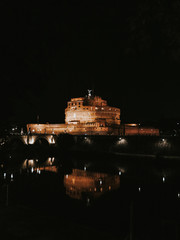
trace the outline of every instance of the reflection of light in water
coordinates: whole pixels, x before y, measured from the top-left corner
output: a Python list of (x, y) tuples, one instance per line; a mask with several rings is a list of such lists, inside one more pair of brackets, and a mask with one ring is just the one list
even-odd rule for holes
[(22, 165), (22, 169), (30, 169), (31, 174), (32, 173), (36, 173), (39, 174), (42, 172), (40, 171), (56, 172), (57, 172), (57, 167), (53, 165), (55, 159), (53, 156), (52, 158), (48, 158), (46, 162), (42, 164), (42, 165), (41, 167), (39, 163), (38, 165), (38, 159), (35, 160), (31, 159), (28, 160), (28, 159), (25, 160)]
[(53, 172), (57, 173), (57, 171), (58, 171), (56, 166), (41, 166), (43, 167), (34, 168), (34, 172), (37, 172), (39, 174), (42, 172), (40, 171)]
[(73, 198), (78, 199), (82, 199), (84, 194), (88, 195), (94, 198), (96, 198), (102, 195), (102, 194), (111, 190), (119, 188), (120, 184), (120, 176), (118, 175), (112, 175), (104, 173), (91, 172), (77, 169), (72, 169), (72, 174), (66, 175), (64, 177), (64, 185), (66, 189), (66, 194)]
[(24, 169), (30, 167), (34, 167), (35, 163), (36, 162), (32, 159), (27, 160), (29, 159), (27, 159), (23, 162), (22, 167)]
[(55, 158), (53, 157), (48, 157), (47, 161), (46, 162), (47, 165), (53, 165)]

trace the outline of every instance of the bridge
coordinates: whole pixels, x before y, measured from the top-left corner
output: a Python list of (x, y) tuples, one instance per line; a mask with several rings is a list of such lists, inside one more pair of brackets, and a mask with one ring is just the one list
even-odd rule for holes
[(83, 151), (94, 151), (109, 152), (124, 156), (147, 156), (151, 157), (158, 156), (171, 156), (176, 157), (180, 160), (180, 137), (162, 136), (120, 136), (86, 135), (74, 135), (64, 134), (60, 135), (50, 134), (12, 134), (7, 137), (7, 143), (9, 147), (15, 149), (21, 146), (29, 146), (33, 145), (38, 146), (59, 146), (64, 149), (71, 148), (75, 147), (76, 150)]
[(55, 145), (56, 143), (57, 136), (53, 134), (12, 134), (7, 137), (7, 142), (11, 145), (16, 145), (20, 144), (27, 145), (31, 145), (35, 144), (40, 145)]

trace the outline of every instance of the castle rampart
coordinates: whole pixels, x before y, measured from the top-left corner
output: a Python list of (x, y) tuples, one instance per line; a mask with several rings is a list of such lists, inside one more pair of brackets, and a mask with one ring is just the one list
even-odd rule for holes
[(101, 97), (89, 95), (85, 97), (73, 98), (67, 103), (67, 107), (65, 110), (65, 124), (27, 124), (27, 131), (31, 133), (42, 134), (58, 134), (62, 133), (77, 134), (89, 134), (108, 135), (106, 134), (115, 135), (120, 135), (120, 109), (115, 107), (111, 107), (107, 105), (107, 101), (102, 99)]

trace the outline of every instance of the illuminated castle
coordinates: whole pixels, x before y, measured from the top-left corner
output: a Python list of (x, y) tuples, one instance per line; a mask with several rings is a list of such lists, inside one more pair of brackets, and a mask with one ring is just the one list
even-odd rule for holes
[(83, 97), (76, 98), (72, 98), (67, 104), (67, 108), (65, 110), (65, 124), (27, 124), (27, 130), (29, 133), (44, 134), (59, 134), (64, 133), (75, 134), (79, 135), (80, 134), (109, 135), (120, 135), (120, 109), (115, 107), (111, 107), (107, 105), (107, 101), (102, 99), (101, 97), (91, 95), (91, 90), (89, 90), (87, 96)]

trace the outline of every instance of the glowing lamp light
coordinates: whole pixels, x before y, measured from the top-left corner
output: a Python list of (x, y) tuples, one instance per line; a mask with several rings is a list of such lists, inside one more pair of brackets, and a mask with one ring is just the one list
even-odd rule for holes
[(164, 183), (166, 179), (165, 178), (164, 176), (162, 180), (163, 180), (163, 181)]
[(33, 136), (30, 140), (29, 138), (29, 144), (34, 144), (34, 138)]
[(29, 166), (33, 166), (34, 164), (34, 160), (32, 159), (28, 161)]
[(178, 198), (180, 198), (180, 193), (178, 193)]
[(141, 192), (141, 187), (140, 188), (139, 186), (138, 191)]
[(127, 144), (127, 140), (123, 138), (120, 137), (117, 142), (118, 145), (126, 145)]
[(14, 177), (13, 174), (13, 172), (10, 177), (11, 179), (12, 182)]
[(4, 173), (3, 177), (4, 175), (4, 179), (6, 179), (6, 173)]

